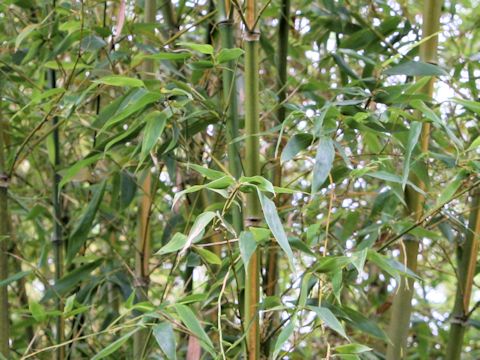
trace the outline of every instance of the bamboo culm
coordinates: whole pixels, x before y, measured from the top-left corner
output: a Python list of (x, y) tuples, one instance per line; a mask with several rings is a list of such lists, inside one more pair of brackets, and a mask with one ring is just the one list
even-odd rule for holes
[[(255, 176), (261, 174), (259, 155), (260, 151), (258, 135), (259, 129), (259, 76), (258, 53), (259, 34), (255, 30), (256, 15), (255, 0), (248, 0), (246, 6), (246, 16), (247, 26), (245, 40), (245, 130), (246, 137), (245, 146), (245, 176)], [(260, 250), (257, 248), (251, 257), (247, 266), (246, 273), (245, 296), (245, 318), (244, 325), (247, 331), (246, 341), (247, 345), (247, 359), (252, 360), (260, 359), (260, 337), (258, 311), (260, 292)], [(245, 230), (259, 225), (261, 221), (261, 209), (258, 196), (255, 192), (247, 193), (244, 215), (244, 224)]]
[[(237, 179), (241, 176), (242, 171), (242, 167), (238, 143), (233, 140), (239, 136), (238, 105), (238, 99), (236, 77), (236, 64), (234, 60), (227, 63), (222, 72), (224, 106), (227, 112), (226, 128), (226, 132), (228, 144), (227, 151), (229, 160), (228, 165), (229, 172)], [(234, 29), (233, 12), (228, 12), (227, 0), (221, 0), (218, 2), (219, 12), (219, 29), (222, 48), (228, 49), (234, 47)], [(242, 228), (242, 217), (241, 210), (236, 207), (232, 207), (232, 223), (236, 231), (240, 232)]]
[[(9, 178), (6, 171), (6, 151), (5, 136), (4, 132), (6, 127), (2, 117), (0, 102), (0, 205), (0, 281), (4, 280), (8, 278), (8, 248), (10, 237), (10, 220), (8, 210), (8, 190)], [(10, 326), (8, 291), (7, 286), (0, 286), (0, 352), (5, 358), (9, 358), (9, 348)]]
[[(282, 0), (279, 18), (278, 54), (277, 59), (277, 87), (278, 101), (277, 120), (281, 125), (284, 121), (286, 116), (286, 109), (284, 105), (287, 92), (287, 73), (289, 38), (290, 18), (290, 0)], [(272, 241), (268, 250), (265, 291), (265, 296), (274, 296), (277, 290), (276, 287), (278, 275), (278, 248), (275, 241)], [(281, 186), (282, 167), (279, 159), (275, 159), (272, 180), (274, 186)], [(269, 328), (272, 329), (278, 319), (275, 317), (276, 313), (271, 313), (272, 316), (269, 321)], [(263, 345), (265, 355), (268, 357), (270, 350), (270, 341)], [(279, 197), (276, 197), (277, 208)]]
[[(412, 299), (414, 291), (414, 279), (401, 277), (393, 302), (388, 333), (390, 340), (387, 347), (387, 360), (395, 360), (404, 359), (407, 355), (407, 342), (410, 319), (412, 308)], [(438, 0), (426, 0), (424, 4), (422, 33), (424, 38), (430, 37), (420, 45), (420, 57), (423, 62), (436, 64), (437, 58), (438, 37), (436, 34), (439, 29), (442, 1)], [(401, 262), (405, 264), (411, 270), (415, 272), (417, 269), (417, 259), (419, 248), (419, 244), (418, 239), (410, 237), (404, 239), (404, 246), (401, 247)], [(405, 197), (408, 213), (417, 221), (422, 217), (425, 200), (424, 196), (407, 185)], [(426, 153), (428, 150), (430, 127), (430, 123), (424, 123), (422, 130), (420, 142), (420, 148), (422, 153)], [(434, 78), (420, 91), (431, 98), (433, 92)], [(412, 175), (410, 181), (425, 192), (427, 186), (417, 177)]]
[[(149, 280), (149, 265), (151, 249), (150, 228), (150, 217), (153, 199), (152, 182), (152, 176), (147, 168), (145, 178), (142, 184), (142, 189), (143, 193), (140, 200), (139, 209), (139, 222), (135, 255), (135, 283), (136, 301), (140, 302), (148, 300)], [(144, 329), (137, 331), (134, 335), (134, 347), (133, 351), (135, 359), (140, 359), (144, 356), (149, 337), (149, 333), (148, 329)], [(156, 0), (146, 0), (144, 4), (144, 23), (154, 23), (156, 19)], [(154, 64), (152, 59), (146, 59), (143, 66), (144, 78), (150, 78), (154, 77)], [(133, 315), (141, 315), (136, 313)]]
[(450, 360), (461, 360), (463, 340), (470, 311), (469, 309), (472, 291), (473, 280), (477, 263), (477, 256), (479, 247), (480, 225), (480, 189), (475, 189), (472, 194), (470, 206), (470, 215), (468, 223), (468, 227), (463, 246), (460, 246), (461, 254), (457, 274), (458, 274), (456, 294), (454, 308), (451, 315), (451, 325), (448, 340), (446, 358)]

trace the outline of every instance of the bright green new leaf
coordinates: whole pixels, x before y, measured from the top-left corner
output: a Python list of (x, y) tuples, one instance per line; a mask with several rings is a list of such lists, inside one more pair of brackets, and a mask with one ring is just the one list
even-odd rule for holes
[(239, 48), (223, 48), (218, 54), (216, 58), (217, 62), (220, 64), (234, 60), (238, 59), (240, 57), (244, 54), (244, 50), (243, 50)]
[(184, 46), (193, 50), (201, 53), (204, 54), (212, 55), (214, 53), (214, 49), (212, 45), (206, 44), (199, 44), (187, 42), (180, 42), (176, 44), (179, 46)]
[(96, 83), (114, 86), (129, 87), (145, 87), (145, 85), (142, 80), (135, 78), (118, 75), (113, 75), (109, 76), (106, 76), (101, 78), (94, 81)]

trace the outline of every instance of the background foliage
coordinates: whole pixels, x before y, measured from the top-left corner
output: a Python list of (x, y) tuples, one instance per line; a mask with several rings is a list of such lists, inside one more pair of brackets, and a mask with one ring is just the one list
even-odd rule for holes
[[(408, 359), (438, 359), (445, 354), (457, 280), (457, 249), (465, 240), (470, 209), (466, 203), (478, 183), (479, 49), (479, 2), (472, 0), (445, 1), (442, 9), (438, 65), (419, 62), (422, 16), (419, 1), (292, 1), (289, 22), (287, 97), (279, 102), (277, 46), (280, 0), (258, 4), (260, 113), (260, 177), (236, 177), (228, 166), (227, 146), (236, 144), (243, 169), (245, 165), (244, 100), (249, 90), (244, 84), (243, 5), (233, 1), (234, 49), (220, 45), (217, 1), (182, 1), (157, 4), (155, 23), (143, 22), (144, 2), (85, 0), (81, 1), (5, 0), (0, 4), (0, 106), (4, 171), (9, 177), (9, 233), (1, 239), (8, 244), (8, 277), (0, 283), (9, 290), (11, 358), (48, 358), (57, 350), (58, 319), (64, 320), (63, 346), (67, 358), (133, 358), (133, 335), (146, 330), (149, 341), (142, 351), (144, 358), (187, 358), (200, 346), (203, 358), (242, 358), (247, 325), (243, 321), (244, 267), (255, 248), (261, 249), (263, 287), (267, 284), (268, 249), (280, 250), (274, 295), (260, 297), (262, 351), (272, 357), (295, 359), (337, 358), (383, 359), (390, 305), (400, 276), (416, 278)], [(417, 223), (406, 213), (404, 191), (413, 175), (428, 183), (424, 216)], [(259, 193), (264, 221), (241, 234), (233, 219), (250, 192)], [(234, 64), (240, 131), (233, 141), (228, 135), (229, 108), (222, 78), (228, 64)], [(416, 274), (403, 266), (398, 257), (402, 235), (419, 237), (421, 253)], [(472, 308), (464, 341), (464, 359), (480, 357), (479, 320)], [(141, 220), (140, 201), (147, 194), (153, 202), (147, 213), (152, 249), (136, 247)], [(57, 219), (64, 237), (63, 275), (55, 281), (52, 236)], [(143, 285), (135, 270), (137, 254), (146, 255), (149, 283), (148, 296), (137, 302), (134, 291)], [(422, 121), (432, 123), (429, 153), (421, 153), (417, 144)], [(432, 77), (437, 77), (433, 99), (418, 91)], [(53, 188), (60, 189), (61, 220), (55, 217)], [(281, 184), (271, 185), (276, 164), (282, 167)], [(286, 120), (278, 123), (278, 107), (286, 108)], [(475, 282), (472, 303), (480, 300)], [(154, 61), (153, 74), (146, 70), (148, 61)], [(59, 136), (58, 155), (55, 146), (55, 128)]]

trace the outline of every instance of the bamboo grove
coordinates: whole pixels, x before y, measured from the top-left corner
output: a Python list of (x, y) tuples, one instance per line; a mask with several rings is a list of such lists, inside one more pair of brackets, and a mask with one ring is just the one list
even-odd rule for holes
[(480, 55), (480, 3), (476, 0), (315, 0), (177, 0), (3, 0), (0, 9), (0, 359), (352, 359), (476, 359), (480, 358), (478, 264), (480, 225)]

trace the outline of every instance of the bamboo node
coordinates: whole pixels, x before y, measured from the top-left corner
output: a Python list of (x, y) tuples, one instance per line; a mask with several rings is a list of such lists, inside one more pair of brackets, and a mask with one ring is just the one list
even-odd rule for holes
[(248, 227), (258, 226), (261, 223), (262, 219), (258, 217), (246, 217), (245, 220), (245, 226)]
[(468, 319), (464, 316), (460, 315), (459, 317), (458, 315), (453, 317), (452, 318), (450, 322), (452, 323), (450, 324), (457, 324), (463, 327), (466, 327), (467, 325)]
[(244, 40), (247, 41), (259, 41), (260, 37), (260, 32), (252, 30), (247, 30), (244, 35)]
[(51, 239), (52, 244), (56, 246), (60, 246), (64, 241), (60, 238), (54, 237), (52, 237), (52, 241)]
[(233, 20), (226, 18), (228, 19), (223, 19), (217, 22), (217, 25), (220, 26), (224, 26), (233, 25), (234, 23), (234, 21)]
[(9, 186), (9, 178), (7, 174), (3, 173), (1, 173), (0, 176), (0, 188), (8, 188)]
[(144, 288), (148, 287), (149, 283), (150, 282), (148, 277), (143, 277), (143, 276), (141, 277), (135, 277), (134, 280), (133, 284), (135, 288)]

